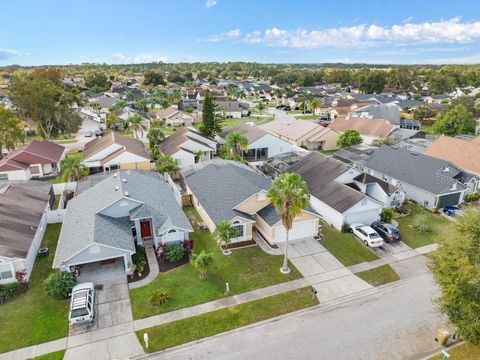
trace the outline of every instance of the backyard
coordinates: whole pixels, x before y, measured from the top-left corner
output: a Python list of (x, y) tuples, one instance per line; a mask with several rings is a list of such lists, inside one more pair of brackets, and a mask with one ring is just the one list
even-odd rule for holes
[[(451, 232), (453, 225), (452, 221), (412, 203), (407, 203), (406, 206), (411, 213), (407, 216), (394, 219), (399, 222), (399, 230), (401, 231), (402, 241), (412, 248), (415, 248), (439, 242), (442, 238), (448, 237)], [(425, 230), (415, 230), (416, 226), (424, 224), (426, 226)]]
[(292, 291), (231, 307), (207, 313), (197, 316), (173, 322), (137, 332), (140, 344), (144, 345), (143, 338), (143, 333), (148, 333), (149, 337), (149, 348), (144, 350), (148, 352), (153, 352), (168, 348), (245, 326), (257, 322), (302, 309), (319, 304), (317, 298), (312, 295), (311, 287), (301, 289)]
[(0, 306), (0, 316), (1, 320), (0, 333), (0, 353), (49, 341), (64, 337), (68, 334), (68, 300), (58, 301), (47, 295), (44, 289), (43, 281), (53, 271), (51, 267), (61, 227), (61, 224), (49, 224), (47, 228), (41, 245), (50, 249), (48, 257), (36, 259), (33, 271), (29, 283), (29, 290), (12, 301)]
[[(194, 241), (194, 253), (203, 250), (214, 253), (214, 259), (205, 279), (201, 279), (196, 271), (188, 264), (165, 273), (161, 273), (153, 282), (146, 286), (130, 291), (133, 315), (136, 319), (150, 316), (202, 303), (296, 279), (302, 277), (292, 264), (292, 272), (288, 275), (282, 275), (279, 270), (282, 264), (282, 257), (269, 255), (264, 252), (257, 246), (235, 250), (231, 256), (223, 256), (208, 231), (202, 232), (195, 226), (196, 231), (190, 236)], [(166, 288), (172, 292), (173, 298), (160, 306), (154, 306), (150, 304), (149, 299), (152, 290), (161, 287)], [(192, 208), (186, 208), (185, 212), (192, 223), (200, 222), (197, 212)], [(225, 294), (225, 282), (229, 283), (230, 291), (228, 295)]]
[(335, 229), (324, 223), (322, 228), (323, 236), (320, 243), (345, 266), (349, 266), (364, 262), (373, 261), (379, 259), (377, 255), (372, 252), (369, 248), (365, 246), (356, 239), (352, 233), (343, 233)]

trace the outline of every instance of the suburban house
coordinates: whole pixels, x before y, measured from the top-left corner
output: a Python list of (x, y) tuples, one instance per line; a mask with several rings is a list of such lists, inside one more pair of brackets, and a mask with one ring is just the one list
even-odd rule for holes
[(65, 147), (48, 141), (39, 141), (35, 140), (23, 147), (12, 151), (0, 160), (0, 180), (23, 180), (38, 179), (56, 176), (60, 170), (60, 162), (64, 155)]
[(99, 137), (92, 140), (85, 144), (83, 155), (83, 163), (89, 168), (91, 173), (121, 169), (128, 169), (151, 170), (150, 163), (151, 158), (142, 141), (129, 137), (121, 135), (115, 132), (111, 132), (103, 137)]
[[(378, 220), (384, 206), (381, 199), (382, 188), (376, 189), (374, 184), (371, 189), (363, 186), (363, 193), (361, 187), (357, 185), (355, 179), (361, 176), (361, 172), (333, 158), (327, 157), (319, 153), (313, 152), (302, 158), (285, 171), (298, 173), (307, 184), (311, 194), (310, 201), (310, 205), (320, 216), (327, 223), (340, 230), (343, 224), (359, 223), (370, 224), (374, 221)], [(374, 192), (374, 189), (378, 191), (378, 200), (368, 195), (364, 192)], [(390, 195), (384, 194), (385, 202), (389, 202)]]
[[(249, 115), (249, 108), (248, 104), (241, 103), (236, 100), (222, 100), (216, 97), (215, 102), (218, 108), (218, 113), (219, 113), (225, 116), (225, 118), (240, 118)], [(203, 104), (203, 100), (199, 101), (197, 107), (199, 118), (202, 114)]]
[(351, 118), (379, 119), (388, 120), (391, 124), (400, 125), (400, 110), (398, 106), (394, 103), (388, 103), (386, 104), (370, 104), (363, 107), (359, 108), (354, 111), (350, 112), (347, 117), (347, 120)]
[(262, 126), (265, 130), (283, 140), (285, 140), (294, 145), (311, 150), (333, 150), (337, 148), (336, 142), (341, 134), (335, 130), (329, 129), (310, 121), (302, 120), (296, 120), (289, 122), (275, 120)]
[(103, 95), (98, 97), (92, 98), (89, 99), (89, 103), (92, 104), (98, 104), (99, 110), (104, 113), (108, 113), (109, 110), (114, 107), (115, 104), (117, 100), (115, 97), (111, 97)]
[[(272, 182), (266, 177), (256, 172), (251, 168), (239, 162), (217, 159), (196, 164), (181, 170), (181, 182), (186, 194), (191, 196), (191, 202), (200, 215), (206, 226), (212, 233), (215, 229), (217, 224), (223, 220), (228, 221), (238, 229), (238, 236), (231, 242), (238, 245), (254, 244), (255, 232), (273, 246), (286, 240), (286, 233), (279, 216), (267, 198), (267, 194)], [(316, 236), (318, 232), (318, 215), (311, 210), (303, 210), (301, 216), (295, 218), (293, 226), (289, 234), (289, 240), (293, 240)]]
[(160, 122), (164, 126), (190, 126), (193, 124), (194, 120), (193, 116), (183, 111), (171, 107), (166, 109), (163, 109), (155, 113), (153, 120), (155, 122)]
[(193, 230), (167, 181), (157, 173), (128, 170), (94, 175), (82, 180), (77, 184), (76, 195), (68, 204), (65, 215), (54, 260), (53, 267), (65, 271), (71, 271), (75, 266), (101, 265), (118, 261), (122, 264), (127, 274), (131, 272), (131, 257), (136, 251), (135, 245), (148, 246), (181, 241), (189, 239), (189, 234)]
[(478, 180), (475, 176), (465, 172), (450, 162), (396, 147), (384, 146), (373, 152), (363, 166), (364, 172), (377, 178), (381, 179), (405, 192), (406, 197), (429, 209), (440, 208), (457, 205), (463, 202), (464, 195), (475, 191), (478, 187)]
[(216, 142), (205, 137), (199, 133), (193, 128), (182, 128), (163, 140), (159, 145), (159, 149), (162, 154), (170, 156), (176, 161), (179, 167), (183, 167), (191, 165), (197, 162), (212, 159), (216, 152), (217, 146)]
[(348, 120), (336, 119), (327, 127), (341, 134), (347, 130), (356, 130), (361, 136), (364, 144), (371, 145), (374, 140), (379, 139), (384, 139), (398, 127), (385, 120), (379, 119), (351, 118)]
[(456, 166), (468, 172), (477, 176), (480, 176), (480, 136), (470, 140), (445, 136), (441, 136), (427, 147), (424, 153), (429, 156), (430, 156), (453, 163)]
[(52, 186), (47, 183), (38, 181), (0, 181), (0, 221), (0, 284), (16, 282), (16, 272), (25, 272), (26, 280), (29, 278), (42, 241), (47, 224), (46, 213), (50, 208), (54, 200)]
[(239, 132), (248, 140), (248, 150), (242, 152), (242, 159), (249, 161), (261, 161), (273, 156), (287, 152), (291, 152), (293, 148), (292, 144), (285, 140), (283, 140), (252, 124), (252, 125), (245, 123), (241, 123), (234, 127), (226, 129), (220, 134), (218, 141), (219, 143), (223, 144), (228, 135), (233, 132)]

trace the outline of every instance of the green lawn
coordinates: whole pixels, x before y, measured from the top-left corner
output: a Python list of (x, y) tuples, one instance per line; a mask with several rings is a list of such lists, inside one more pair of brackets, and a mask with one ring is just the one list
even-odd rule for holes
[(361, 243), (350, 233), (343, 233), (338, 231), (326, 224), (323, 224), (323, 236), (320, 243), (345, 266), (349, 266), (364, 262), (373, 261), (379, 259), (370, 249)]
[[(210, 268), (206, 279), (201, 279), (198, 274), (189, 264), (158, 276), (155, 281), (146, 286), (130, 291), (133, 315), (135, 319), (146, 317), (218, 299), (225, 297), (225, 283), (229, 282), (230, 290), (229, 296), (265, 287), (300, 278), (300, 273), (291, 265), (292, 272), (288, 275), (281, 274), (279, 270), (282, 264), (282, 257), (269, 255), (264, 252), (258, 247), (253, 247), (235, 250), (231, 256), (223, 256), (208, 232), (195, 231), (191, 236), (194, 241), (194, 251), (198, 252), (203, 249), (214, 254), (214, 261)], [(152, 290), (159, 287), (168, 288), (173, 293), (173, 298), (163, 305), (158, 307), (152, 306), (148, 300)], [(198, 216), (193, 208), (186, 208), (188, 218), (198, 220)]]
[(296, 119), (303, 120), (311, 121), (318, 120), (319, 116), (317, 115), (310, 114), (307, 114), (303, 115), (299, 115), (295, 116)]
[(49, 256), (45, 258), (37, 258), (35, 264), (29, 284), (29, 290), (14, 300), (0, 307), (0, 317), (1, 321), (0, 332), (0, 353), (53, 340), (67, 336), (68, 332), (68, 300), (62, 301), (55, 300), (47, 295), (44, 289), (43, 280), (53, 271), (51, 267), (61, 226), (61, 224), (49, 224), (46, 230), (42, 245), (49, 248)]
[(273, 120), (273, 117), (269, 116), (259, 116), (251, 115), (253, 116), (239, 118), (231, 119), (224, 119), (223, 123), (223, 127), (224, 129), (236, 126), (241, 123), (249, 122), (253, 122), (257, 125), (260, 125), (265, 124)]
[(56, 209), (58, 209), (60, 202), (61, 195), (54, 195), (55, 201), (53, 207), (54, 211)]
[(63, 359), (65, 354), (65, 350), (63, 350), (61, 351), (55, 352), (46, 354), (41, 356), (36, 357), (33, 359), (40, 360), (61, 360)]
[[(471, 345), (471, 344), (466, 343), (456, 347), (446, 350), (450, 355), (449, 360), (480, 360), (480, 346)], [(442, 355), (440, 354), (432, 357), (428, 360), (442, 360)]]
[[(438, 242), (443, 238), (449, 236), (453, 227), (453, 222), (441, 216), (414, 204), (408, 203), (407, 206), (411, 213), (408, 216), (395, 219), (399, 224), (399, 230), (401, 231), (402, 241), (406, 243), (409, 247), (415, 248)], [(413, 230), (408, 226), (418, 224), (422, 216), (426, 219), (427, 230), (423, 232)]]
[(433, 125), (422, 125), (420, 130), (424, 132), (429, 135), (435, 135), (435, 132), (433, 130)]
[(312, 295), (311, 288), (309, 287), (249, 302), (239, 305), (162, 325), (145, 330), (138, 331), (137, 336), (141, 344), (144, 345), (143, 334), (148, 332), (149, 338), (149, 348), (144, 350), (148, 352), (153, 352), (179, 345), (245, 326), (257, 322), (302, 309), (319, 304), (317, 298)]
[(390, 283), (396, 281), (400, 279), (397, 273), (393, 269), (390, 265), (386, 264), (379, 267), (358, 273), (356, 275), (368, 283), (373, 286), (378, 286)]

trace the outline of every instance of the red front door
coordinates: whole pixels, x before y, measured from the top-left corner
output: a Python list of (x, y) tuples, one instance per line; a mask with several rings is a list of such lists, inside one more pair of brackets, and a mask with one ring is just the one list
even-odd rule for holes
[(151, 225), (151, 221), (149, 220), (142, 220), (140, 221), (141, 235), (142, 239), (149, 238), (153, 237), (152, 236)]

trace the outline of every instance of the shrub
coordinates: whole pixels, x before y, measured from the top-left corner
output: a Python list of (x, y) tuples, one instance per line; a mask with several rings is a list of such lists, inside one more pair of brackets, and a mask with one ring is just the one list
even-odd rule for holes
[(55, 272), (50, 274), (44, 282), (45, 288), (48, 294), (54, 298), (58, 300), (64, 299), (68, 298), (71, 291), (77, 282), (74, 276), (69, 272)]
[(168, 261), (172, 263), (182, 260), (184, 257), (185, 251), (183, 245), (179, 243), (175, 244), (174, 244), (167, 246), (166, 252), (165, 256), (167, 260)]
[(193, 250), (193, 240), (185, 240), (183, 243), (183, 247), (185, 252), (188, 254), (190, 254)]
[(171, 299), (172, 295), (170, 291), (164, 288), (157, 288), (159, 289), (155, 289), (151, 292), (149, 300), (151, 305), (155, 306), (159, 306), (165, 303), (169, 300)]
[(347, 223), (343, 223), (341, 228), (341, 232), (344, 233), (349, 233), (351, 231), (350, 227)]
[(381, 221), (389, 223), (392, 221), (396, 213), (395, 214), (395, 210), (386, 208), (387, 209), (383, 209), (382, 214), (381, 212), (380, 217)]
[(213, 262), (213, 255), (212, 253), (208, 253), (203, 250), (201, 252), (197, 254), (193, 253), (190, 260), (191, 265), (200, 273), (201, 278), (205, 278), (206, 276), (209, 265)]
[(20, 291), (20, 285), (17, 283), (10, 283), (12, 284), (2, 285), (0, 287), (0, 298), (6, 298), (4, 299), (12, 298), (18, 295)]
[(465, 199), (464, 197), (465, 202), (470, 202), (479, 201), (480, 199), (480, 192), (478, 192), (474, 193), (465, 195)]

